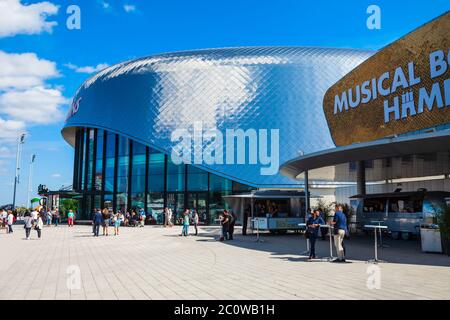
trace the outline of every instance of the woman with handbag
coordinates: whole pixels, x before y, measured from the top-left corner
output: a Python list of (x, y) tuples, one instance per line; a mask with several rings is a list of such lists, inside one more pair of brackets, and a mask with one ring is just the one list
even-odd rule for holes
[(314, 210), (313, 215), (308, 218), (306, 235), (310, 242), (310, 254), (308, 260), (309, 262), (313, 259), (317, 258), (315, 250), (315, 245), (320, 225), (324, 225), (325, 223), (321, 216), (320, 215), (320, 211), (318, 210)]
[(33, 220), (29, 211), (27, 210), (24, 215), (24, 227), (26, 235), (26, 240), (29, 240), (30, 238), (30, 233), (33, 226)]
[(37, 232), (38, 237), (39, 239), (41, 238), (41, 234), (43, 227), (44, 224), (41, 216), (38, 216), (37, 221), (35, 223), (35, 229)]

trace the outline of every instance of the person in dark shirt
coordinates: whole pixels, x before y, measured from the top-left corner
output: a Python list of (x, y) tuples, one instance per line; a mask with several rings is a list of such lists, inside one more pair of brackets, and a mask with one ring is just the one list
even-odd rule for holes
[(104, 208), (102, 212), (103, 224), (102, 223), (103, 229), (103, 234), (104, 236), (108, 236), (108, 228), (110, 224), (111, 214), (108, 209)]
[(326, 224), (320, 215), (320, 211), (316, 209), (308, 219), (307, 224), (307, 232), (309, 233), (310, 249), (310, 253), (308, 261), (317, 258), (315, 248), (316, 241), (318, 234), (319, 229), (321, 225)]
[[(94, 221), (94, 219), (95, 215), (98, 210), (96, 207), (92, 213), (92, 221)], [(95, 236), (95, 225), (96, 224), (92, 223), (93, 229), (92, 227), (92, 232)]]
[(335, 246), (337, 251), (338, 257), (334, 262), (345, 262), (345, 257), (343, 243), (344, 238), (347, 231), (347, 220), (345, 215), (344, 215), (342, 206), (337, 206), (336, 209), (333, 220), (331, 223), (334, 227), (335, 232), (334, 233)]
[(94, 215), (93, 219), (94, 231), (94, 236), (98, 237), (99, 235), (100, 224), (101, 226), (104, 222), (102, 214), (99, 209)]
[(220, 241), (228, 240), (229, 225), (230, 223), (229, 214), (227, 210), (224, 210), (223, 214), (223, 218), (221, 222), (222, 226), (222, 236), (220, 239)]
[(228, 240), (233, 240), (234, 229), (237, 218), (236, 214), (232, 211), (231, 210), (227, 213), (229, 213), (229, 220), (230, 218), (228, 234), (229, 236)]

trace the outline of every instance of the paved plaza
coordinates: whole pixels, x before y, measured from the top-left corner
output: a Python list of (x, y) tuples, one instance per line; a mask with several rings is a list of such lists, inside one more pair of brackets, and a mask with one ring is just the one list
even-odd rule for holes
[[(379, 271), (365, 261), (373, 257), (373, 237), (353, 237), (346, 241), (349, 263), (342, 264), (330, 263), (319, 260), (308, 263), (300, 253), (305, 250), (305, 239), (299, 235), (274, 236), (266, 235), (263, 243), (254, 242), (255, 237), (237, 235), (233, 241), (221, 242), (214, 240), (220, 230), (216, 227), (202, 227), (198, 236), (179, 237), (181, 227), (166, 228), (155, 226), (147, 226), (143, 228), (121, 228), (121, 235), (93, 238), (91, 226), (76, 226), (72, 228), (65, 226), (44, 228), (42, 240), (37, 240), (36, 232), (32, 230), (32, 240), (25, 240), (23, 227), (17, 224), (13, 235), (5, 234), (5, 230), (0, 230), (1, 255), (0, 264), (0, 299), (266, 299), (450, 299), (450, 257), (442, 255), (421, 253), (419, 241), (388, 240), (390, 247), (382, 250), (379, 255), (389, 263), (378, 264)], [(318, 240), (318, 255), (327, 256), (329, 252), (328, 241)], [(379, 289), (375, 288), (378, 282), (368, 281), (379, 272), (380, 276)]]

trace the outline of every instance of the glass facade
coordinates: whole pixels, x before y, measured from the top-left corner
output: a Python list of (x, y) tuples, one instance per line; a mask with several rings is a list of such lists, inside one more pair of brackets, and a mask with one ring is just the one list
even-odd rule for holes
[(80, 192), (82, 201), (78, 215), (82, 219), (90, 219), (92, 212), (95, 208), (105, 208), (124, 211), (143, 208), (147, 211), (147, 223), (156, 224), (164, 223), (163, 207), (170, 207), (173, 212), (174, 222), (178, 223), (182, 213), (186, 208), (197, 210), (202, 224), (216, 224), (218, 216), (227, 206), (222, 196), (236, 193), (247, 192), (254, 188), (240, 184), (190, 165), (175, 165), (168, 156), (154, 149), (122, 136), (101, 129), (79, 128), (76, 135), (75, 150), (74, 180), (73, 184), (76, 191)]

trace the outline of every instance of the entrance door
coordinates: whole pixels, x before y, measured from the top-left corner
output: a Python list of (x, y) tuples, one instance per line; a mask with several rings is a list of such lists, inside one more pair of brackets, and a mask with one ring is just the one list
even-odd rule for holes
[(188, 196), (188, 208), (191, 210), (196, 210), (199, 216), (199, 220), (201, 224), (210, 224), (208, 211), (207, 194), (206, 192), (198, 192), (196, 193), (189, 193)]
[(173, 221), (176, 225), (180, 223), (180, 219), (185, 208), (184, 207), (184, 193), (167, 193), (167, 207), (172, 209), (173, 217)]

